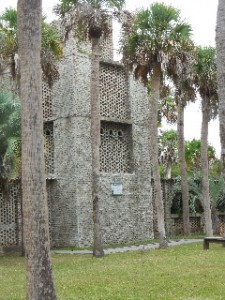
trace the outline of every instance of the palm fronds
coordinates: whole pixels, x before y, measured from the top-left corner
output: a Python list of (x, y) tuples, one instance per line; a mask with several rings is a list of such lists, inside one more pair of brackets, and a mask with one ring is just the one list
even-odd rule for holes
[(200, 94), (202, 101), (203, 108), (206, 107), (209, 109), (210, 114), (209, 118), (214, 119), (218, 114), (218, 103), (217, 84), (216, 73), (217, 69), (216, 62), (216, 48), (208, 46), (210, 47), (196, 47), (196, 62), (194, 66), (195, 84)]
[(111, 30), (108, 23), (109, 18), (113, 16), (113, 12), (122, 8), (125, 2), (124, 0), (60, 0), (60, 4), (57, 5), (54, 9), (55, 13), (60, 16), (62, 20), (62, 24), (65, 29), (65, 39), (69, 38), (68, 37), (68, 33), (72, 31), (75, 33), (75, 36), (78, 41), (85, 41), (88, 35), (90, 40), (93, 38), (107, 37)]
[[(17, 13), (16, 9), (11, 8), (7, 8), (0, 17), (0, 21), (3, 21), (0, 24), (0, 57), (11, 66), (11, 72), (13, 79), (16, 79), (16, 75), (20, 71), (16, 69), (16, 57), (18, 52), (17, 29)], [(62, 53), (62, 47), (60, 42), (60, 38), (57, 32), (54, 27), (50, 25), (45, 22), (45, 18), (43, 16), (42, 21), (42, 49), (41, 62), (43, 74), (44, 78), (51, 87), (54, 81), (58, 79), (59, 73), (55, 61), (61, 57)]]

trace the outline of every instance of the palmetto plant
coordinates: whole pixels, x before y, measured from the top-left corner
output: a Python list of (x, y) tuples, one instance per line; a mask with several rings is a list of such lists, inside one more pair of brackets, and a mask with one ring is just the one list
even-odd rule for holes
[[(7, 8), (0, 16), (0, 72), (8, 68), (10, 62), (12, 78), (19, 79), (18, 41), (17, 26), (17, 13), (16, 9), (11, 8)], [(56, 65), (56, 60), (60, 58), (62, 54), (62, 49), (59, 37), (53, 26), (50, 25), (45, 22), (45, 18), (43, 16), (42, 21), (42, 39), (41, 62), (44, 80), (52, 87), (53, 82), (58, 79), (59, 74)]]
[[(193, 140), (185, 141), (185, 157), (187, 168), (189, 175), (194, 175), (198, 174), (201, 169), (201, 141), (196, 139), (191, 139)], [(216, 151), (214, 147), (210, 145), (208, 145), (207, 154), (208, 163), (209, 167), (213, 168), (214, 163), (216, 163)]]
[(21, 127), (20, 104), (19, 100), (11, 93), (0, 92), (0, 178), (14, 178), (20, 176), (21, 158)]
[(75, 32), (76, 39), (79, 41), (82, 41), (87, 39), (88, 36), (91, 41), (94, 38), (107, 37), (111, 30), (109, 26), (108, 19), (114, 15), (115, 10), (121, 10), (124, 4), (125, 0), (61, 0), (59, 4), (54, 8), (55, 13), (59, 15), (62, 19), (62, 23), (65, 30), (65, 38), (67, 38), (68, 34), (71, 30)]
[[(193, 214), (200, 213), (202, 213), (203, 209), (202, 207), (201, 190), (201, 184), (199, 179), (192, 176), (188, 178), (189, 192), (190, 196), (189, 197), (189, 212)], [(174, 179), (173, 184), (170, 196), (172, 200), (171, 213), (182, 214), (182, 200), (181, 181), (181, 177), (179, 176), (175, 178)]]
[(218, 209), (219, 211), (223, 211), (225, 210), (224, 193), (224, 184), (223, 179), (224, 178), (220, 177), (216, 180), (210, 177), (209, 182), (210, 193), (211, 207), (214, 209)]

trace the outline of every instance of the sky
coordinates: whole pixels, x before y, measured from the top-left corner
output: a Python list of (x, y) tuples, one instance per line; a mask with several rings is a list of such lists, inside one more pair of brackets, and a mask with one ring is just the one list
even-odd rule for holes
[[(126, 0), (126, 9), (132, 11), (142, 8), (150, 7), (148, 6), (154, 2), (163, 2), (168, 5), (171, 5), (180, 10), (181, 14), (181, 18), (190, 24), (193, 30), (193, 39), (196, 45), (205, 46), (215, 46), (215, 35), (216, 19), (218, 0), (164, 0), (160, 1), (152, 0)], [(201, 124), (200, 101), (194, 104), (189, 104), (185, 110), (185, 139), (188, 140), (195, 138), (200, 140)], [(219, 158), (220, 152), (219, 127), (218, 119), (209, 123), (209, 143), (215, 147), (218, 156)], [(52, 13), (52, 7), (59, 2), (56, 0), (42, 0), (43, 6), (43, 13), (47, 16), (49, 21), (50, 21), (56, 17)], [(7, 6), (16, 7), (18, 1), (14, 0), (5, 0), (7, 1), (0, 0), (0, 14)], [(168, 128), (165, 124), (163, 129)], [(118, 37), (118, 34), (114, 35)], [(115, 45), (116, 43), (116, 37), (115, 39)]]

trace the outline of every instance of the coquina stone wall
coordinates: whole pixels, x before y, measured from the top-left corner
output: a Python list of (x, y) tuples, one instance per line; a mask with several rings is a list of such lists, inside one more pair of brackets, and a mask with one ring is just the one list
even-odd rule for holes
[[(112, 61), (112, 52), (103, 51), (106, 58), (102, 57), (100, 69), (101, 150), (101, 181), (100, 204), (102, 230), (104, 243), (121, 242), (149, 239), (153, 237), (152, 212), (149, 157), (148, 151), (147, 110), (148, 103), (145, 88), (128, 74), (121, 65)], [(52, 180), (49, 189), (50, 227), (52, 246), (58, 246), (74, 245), (81, 246), (92, 245), (93, 232), (91, 186), (91, 173), (92, 169), (90, 127), (91, 122), (90, 99), (90, 47), (86, 46), (85, 51), (79, 52), (76, 47), (75, 42), (71, 37), (64, 50), (64, 55), (59, 65), (60, 79), (54, 86), (53, 91), (43, 90), (44, 96), (49, 103), (43, 102), (45, 116), (46, 158), (52, 165), (47, 168), (48, 177)], [(112, 187), (118, 183), (122, 185), (122, 195), (112, 196)]]
[[(93, 241), (92, 186), (91, 178), (92, 174), (91, 142), (90, 129), (91, 123), (90, 94), (91, 46), (87, 44), (79, 51), (73, 38), (71, 37), (65, 44), (63, 56), (59, 64), (60, 80), (55, 83), (52, 90), (43, 82), (42, 92), (43, 104), (45, 156), (51, 244), (56, 247), (72, 245), (81, 246), (91, 246)], [(100, 100), (101, 122), (101, 145), (100, 149), (101, 169), (100, 205), (102, 232), (104, 243), (111, 243), (144, 240), (153, 238), (153, 222), (148, 145), (148, 132), (147, 128), (148, 104), (146, 90), (140, 82), (135, 82), (132, 75), (128, 74), (121, 64), (113, 62), (112, 51), (112, 42), (109, 37), (102, 50), (103, 55), (100, 65)], [(5, 224), (2, 228), (14, 228), (8, 233), (2, 232), (1, 245), (7, 243), (21, 246), (22, 236), (22, 221), (20, 212), (21, 208), (15, 200), (17, 196), (12, 196), (9, 213), (14, 218), (9, 226)], [(113, 195), (112, 191), (118, 186), (122, 189), (117, 195)], [(4, 213), (0, 212), (3, 223), (8, 210)], [(1, 205), (8, 205), (2, 195)], [(1, 82), (5, 80), (9, 83), (7, 76)]]

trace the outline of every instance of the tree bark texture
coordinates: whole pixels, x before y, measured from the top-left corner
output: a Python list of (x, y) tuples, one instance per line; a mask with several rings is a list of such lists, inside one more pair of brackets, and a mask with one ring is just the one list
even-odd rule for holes
[(158, 153), (159, 153), (158, 144), (158, 106), (160, 98), (160, 75), (161, 77), (160, 66), (156, 63), (153, 69), (152, 82), (152, 94), (150, 100), (149, 108), (150, 112), (149, 120), (150, 134), (150, 156), (151, 160), (153, 177), (154, 181), (154, 186), (155, 200), (157, 219), (157, 225), (160, 243), (159, 241), (159, 248), (168, 248), (168, 243), (166, 239), (165, 225), (164, 212), (164, 208), (162, 190), (159, 170)]
[[(205, 232), (207, 236), (213, 236), (212, 222), (211, 213), (210, 201), (209, 188), (208, 167), (208, 132), (209, 112), (208, 107), (203, 102), (202, 107), (202, 117), (201, 138), (201, 159), (202, 181), (202, 198), (204, 210)], [(206, 100), (207, 101), (202, 100), (206, 103), (210, 102)]]
[(42, 82), (40, 58), (41, 42), (42, 0), (18, 0), (18, 35), (20, 66), (20, 91), (22, 123), (22, 184), (23, 206), (23, 214), (25, 251), (27, 266), (27, 286), (26, 299), (29, 300), (52, 300), (56, 299), (55, 291), (53, 281), (51, 263), (50, 258), (48, 220), (48, 213), (46, 189), (46, 181), (44, 161), (43, 126), (42, 103)]
[(189, 215), (189, 192), (187, 176), (186, 169), (185, 153), (184, 138), (184, 108), (181, 102), (181, 101), (178, 100), (178, 110), (177, 121), (178, 143), (178, 160), (180, 169), (181, 183), (182, 200), (183, 216), (183, 227), (184, 233), (185, 235), (189, 235), (191, 230), (190, 226)]
[(100, 213), (99, 202), (100, 180), (100, 111), (99, 88), (99, 77), (100, 55), (100, 38), (92, 38), (92, 43), (91, 74), (91, 132), (92, 154), (92, 190), (93, 212), (93, 249), (93, 256), (98, 257), (104, 256), (104, 252), (103, 247), (101, 226)]
[(165, 179), (171, 179), (172, 164), (172, 162), (170, 158), (166, 163), (165, 167), (164, 176)]
[(219, 0), (218, 4), (217, 17), (216, 40), (217, 62), (217, 82), (218, 86), (219, 106), (219, 115), (220, 133), (221, 151), (222, 171), (224, 182), (225, 184), (225, 0)]

